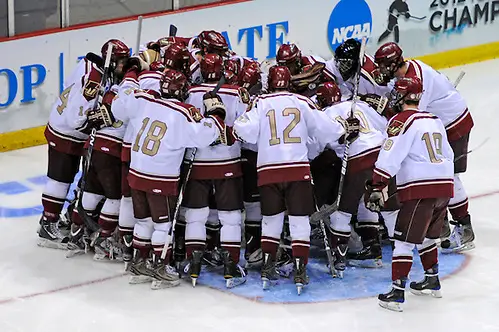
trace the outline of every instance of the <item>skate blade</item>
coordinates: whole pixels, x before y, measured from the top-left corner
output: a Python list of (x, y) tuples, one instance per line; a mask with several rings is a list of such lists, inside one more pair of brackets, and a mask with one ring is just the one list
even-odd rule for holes
[(153, 279), (153, 278), (149, 276), (141, 275), (131, 275), (129, 278), (129, 284), (139, 284), (148, 283), (154, 280)]
[(333, 273), (333, 278), (337, 278), (342, 279), (344, 278), (344, 271), (335, 269)]
[(74, 250), (69, 250), (66, 254), (66, 258), (71, 258), (77, 256), (85, 255), (86, 253), (86, 251), (82, 249), (72, 249)]
[(381, 301), (379, 300), (378, 302), (381, 307), (392, 311), (399, 312), (403, 312), (403, 310), (402, 303), (394, 302), (389, 302)]
[(383, 264), (381, 258), (375, 258), (377, 259), (359, 260), (349, 260), (348, 264), (351, 266), (365, 268), (382, 268)]
[(230, 289), (236, 287), (245, 283), (247, 279), (243, 277), (241, 278), (231, 277), (233, 278), (227, 279), (226, 280), (226, 288)]
[(424, 290), (417, 290), (410, 288), (410, 292), (415, 295), (418, 296), (431, 296), (435, 298), (442, 298), (442, 295), (441, 290), (432, 290), (428, 289)]
[(152, 279), (151, 288), (152, 290), (156, 290), (170, 288), (175, 287), (180, 285), (180, 279), (173, 281), (160, 280), (154, 279), (153, 281)]
[(47, 239), (39, 238), (37, 244), (39, 247), (50, 248), (50, 249), (67, 250), (68, 248), (67, 243), (59, 243), (51, 241)]
[(296, 283), (295, 286), (296, 284), (297, 294), (300, 295), (301, 295), (301, 294), (303, 290), (304, 284), (302, 283)]
[(197, 283), (198, 276), (195, 276), (191, 275), (191, 283), (193, 288), (195, 288)]
[(458, 253), (467, 251), (471, 250), (475, 248), (475, 246), (474, 242), (469, 242), (458, 247), (452, 248), (441, 248), (442, 252), (442, 253), (447, 254), (454, 253)]

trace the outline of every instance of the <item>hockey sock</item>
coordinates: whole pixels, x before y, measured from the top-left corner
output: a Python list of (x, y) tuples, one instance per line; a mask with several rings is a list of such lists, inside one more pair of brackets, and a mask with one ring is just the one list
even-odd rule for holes
[(186, 211), (185, 216), (186, 222), (185, 237), (185, 241), (187, 258), (190, 259), (194, 250), (204, 250), (206, 242), (206, 232), (205, 225), (208, 217), (209, 211), (208, 206), (203, 208), (194, 209), (188, 208)]
[[(154, 230), (152, 234), (151, 241), (153, 251), (156, 256), (159, 257), (161, 256), (165, 243), (168, 234), (172, 224), (171, 222), (161, 222), (163, 223), (154, 222), (153, 224)], [(172, 245), (171, 240), (168, 245), (166, 258), (167, 258), (166, 262), (169, 263), (169, 259), (171, 256), (171, 251)]]
[(438, 253), (437, 246), (435, 240), (426, 238), (422, 244), (417, 246), (421, 262), (425, 271), (428, 270), (438, 263)]
[(42, 195), (43, 215), (45, 218), (52, 222), (58, 221), (61, 212), (70, 186), (70, 184), (57, 181), (49, 178), (46, 184)]
[(98, 222), (101, 228), (100, 237), (110, 237), (118, 225), (120, 206), (120, 199), (106, 199), (102, 208), (99, 218)]
[(150, 218), (138, 219), (136, 224), (134, 228), (133, 239), (133, 248), (139, 250), (142, 258), (148, 258), (151, 247), (151, 239), (154, 229), (154, 224), (152, 218), (148, 217)]
[(120, 237), (127, 235), (132, 235), (133, 233), (134, 227), (136, 223), (136, 220), (133, 213), (133, 207), (132, 198), (123, 196), (121, 200), (119, 214), (119, 227)]
[(239, 262), (241, 242), (241, 232), (242, 214), (240, 210), (236, 210), (232, 211), (219, 211), (219, 216), (222, 227), (220, 233), (221, 247), (229, 252), (231, 258), (236, 264)]
[(459, 174), (454, 174), (454, 196), (449, 202), (448, 208), (454, 221), (458, 221), (465, 218), (468, 214), (468, 197), (461, 180), (460, 179)]
[(409, 243), (395, 240), (395, 247), (393, 252), (392, 263), (392, 279), (393, 281), (405, 278), (405, 280), (408, 276), (413, 263), (412, 250), (414, 248), (414, 244)]
[(269, 253), (271, 257), (275, 260), (277, 255), (277, 251), (279, 246), (281, 231), (283, 227), (284, 217), (284, 212), (275, 215), (269, 216), (263, 216), (262, 223), (262, 229), (261, 244), (263, 253)]

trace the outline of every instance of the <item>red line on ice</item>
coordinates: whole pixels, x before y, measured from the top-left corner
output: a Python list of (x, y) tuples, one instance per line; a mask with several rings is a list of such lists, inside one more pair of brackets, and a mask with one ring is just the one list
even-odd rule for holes
[[(86, 286), (105, 282), (111, 280), (119, 278), (125, 275), (127, 275), (124, 273), (119, 274), (103, 278), (93, 280), (76, 284), (54, 289), (50, 290), (33, 293), (16, 297), (7, 298), (7, 299), (0, 300), (0, 305), (1, 305), (13, 302), (17, 300), (22, 300), (34, 298), (40, 296), (51, 294), (74, 289)], [(499, 194), (499, 190), (489, 192), (475, 195), (469, 197), (470, 200), (479, 199), (487, 197), (494, 195)]]

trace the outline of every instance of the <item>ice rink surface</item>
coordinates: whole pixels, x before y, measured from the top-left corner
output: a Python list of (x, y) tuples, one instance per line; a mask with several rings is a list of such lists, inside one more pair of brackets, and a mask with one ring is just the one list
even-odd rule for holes
[[(443, 299), (422, 298), (407, 294), (403, 313), (390, 312), (378, 307), (376, 298), (370, 293), (364, 298), (315, 303), (294, 304), (257, 302), (203, 286), (193, 289), (187, 282), (174, 289), (151, 291), (147, 285), (128, 285), (127, 278), (122, 276), (122, 264), (94, 262), (88, 255), (66, 260), (62, 251), (36, 247), (42, 177), (46, 168), (46, 146), (37, 147), (0, 154), (0, 216), (0, 255), (0, 332), (29, 331), (71, 332), (86, 331), (191, 331), (206, 332), (227, 330), (259, 332), (269, 331), (418, 331), (499, 331), (499, 222), (496, 211), (499, 205), (499, 81), (496, 74), (499, 70), (499, 59), (450, 69), (442, 71), (453, 81), (463, 69), (467, 73), (458, 87), (467, 101), (475, 121), (469, 149), (473, 149), (487, 139), (487, 143), (469, 156), (468, 171), (462, 178), (471, 200), (470, 207), (476, 237), (476, 249), (468, 253), (465, 266), (442, 281)], [(388, 271), (383, 285), (388, 289), (390, 276)], [(4, 183), (15, 182), (15, 186)], [(326, 287), (323, 292), (332, 291)]]

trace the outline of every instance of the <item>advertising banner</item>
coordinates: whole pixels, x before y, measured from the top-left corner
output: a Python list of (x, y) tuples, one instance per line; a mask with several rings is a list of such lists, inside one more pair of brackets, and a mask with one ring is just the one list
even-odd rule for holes
[[(223, 32), (233, 50), (239, 54), (261, 60), (275, 58), (278, 47), (283, 43), (295, 42), (305, 54), (312, 54), (330, 59), (335, 48), (346, 39), (369, 37), (368, 52), (373, 53), (383, 42), (394, 41), (399, 42), (408, 58), (493, 42), (499, 40), (499, 0), (268, 0), (256, 0), (229, 5), (170, 14), (144, 19), (141, 40), (145, 42), (167, 35), (170, 24), (176, 24), (180, 36), (193, 36), (206, 29), (214, 29)], [(79, 60), (88, 52), (98, 53), (103, 43), (110, 38), (118, 38), (130, 45), (135, 44), (137, 25), (136, 20), (120, 23), (70, 30), (0, 43), (0, 133), (44, 125), (52, 106), (62, 90), (64, 78), (68, 76)]]

